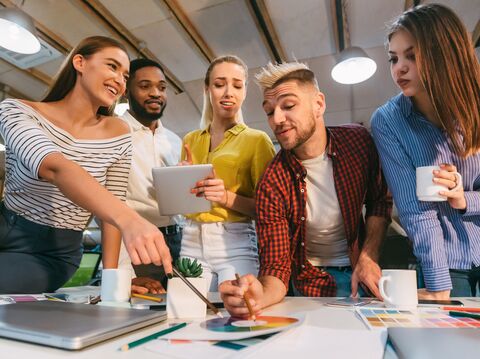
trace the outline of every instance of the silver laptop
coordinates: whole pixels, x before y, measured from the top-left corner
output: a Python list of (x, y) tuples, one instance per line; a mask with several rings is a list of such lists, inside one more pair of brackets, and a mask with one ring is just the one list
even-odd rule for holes
[(388, 328), (388, 335), (397, 355), (401, 359), (435, 359), (468, 358), (478, 358), (480, 355), (480, 329), (472, 328)]
[(71, 350), (81, 349), (85, 347), (146, 326), (160, 322), (166, 319), (166, 311), (139, 310), (124, 308), (118, 308), (84, 304), (69, 303), (54, 301), (38, 301), (36, 302), (26, 302), (0, 306), (0, 336), (7, 338)]
[(179, 166), (164, 167), (152, 168), (153, 179), (156, 192), (156, 197), (161, 215), (171, 215), (186, 214), (211, 211), (211, 202), (202, 197), (197, 197), (189, 191), (195, 187), (196, 182), (203, 179), (212, 173), (213, 167), (211, 164), (200, 164), (202, 165)]

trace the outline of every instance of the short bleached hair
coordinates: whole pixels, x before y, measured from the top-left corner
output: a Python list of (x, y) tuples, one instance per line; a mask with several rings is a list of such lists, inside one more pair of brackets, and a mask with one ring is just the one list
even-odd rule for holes
[(319, 89), (318, 84), (314, 74), (305, 63), (295, 62), (275, 64), (270, 62), (255, 75), (256, 82), (263, 92), (273, 88), (284, 82), (291, 80), (296, 80), (302, 83), (311, 83), (318, 91)]

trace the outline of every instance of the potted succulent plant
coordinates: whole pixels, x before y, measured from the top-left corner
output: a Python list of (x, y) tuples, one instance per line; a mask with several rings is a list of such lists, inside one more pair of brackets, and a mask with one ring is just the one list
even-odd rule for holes
[[(168, 280), (167, 289), (167, 314), (169, 318), (202, 318), (206, 316), (206, 304), (178, 277), (174, 277)], [(176, 259), (174, 264), (180, 273), (201, 293), (206, 297), (207, 295), (207, 286), (206, 279), (201, 277), (203, 269), (199, 262), (186, 257)]]

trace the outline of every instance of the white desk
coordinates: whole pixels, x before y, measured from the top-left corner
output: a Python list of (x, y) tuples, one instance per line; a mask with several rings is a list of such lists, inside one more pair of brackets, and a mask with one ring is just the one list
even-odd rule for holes
[[(121, 336), (79, 351), (68, 351), (4, 339), (0, 339), (0, 358), (62, 358), (88, 358), (95, 359), (126, 358), (159, 359), (160, 355), (146, 350), (140, 346), (126, 352), (119, 351), (120, 347), (125, 344), (144, 337), (158, 331), (163, 324), (159, 324)], [(313, 298), (287, 297), (282, 303), (275, 305), (264, 311), (264, 315), (290, 315), (294, 313), (312, 311), (317, 310), (318, 314), (307, 320), (308, 324), (331, 329), (347, 329), (368, 330), (352, 310), (322, 306), (325, 302), (332, 301), (332, 298)], [(458, 298), (464, 302), (465, 306), (480, 307), (479, 299)], [(395, 354), (387, 347), (386, 358), (394, 358)]]

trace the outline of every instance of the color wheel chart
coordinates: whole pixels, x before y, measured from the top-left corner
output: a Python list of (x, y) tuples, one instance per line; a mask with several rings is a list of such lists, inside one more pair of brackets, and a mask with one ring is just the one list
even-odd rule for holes
[(480, 320), (464, 317), (452, 317), (445, 311), (429, 309), (415, 311), (391, 309), (365, 308), (358, 308), (356, 311), (367, 326), (371, 329), (380, 329), (392, 327), (425, 328), (480, 328)]
[(244, 320), (232, 317), (224, 318), (217, 318), (200, 323), (200, 326), (205, 329), (217, 332), (245, 332), (262, 331), (275, 329), (282, 330), (292, 325), (296, 324), (299, 320), (295, 318), (267, 316), (260, 316), (255, 321), (251, 320)]

